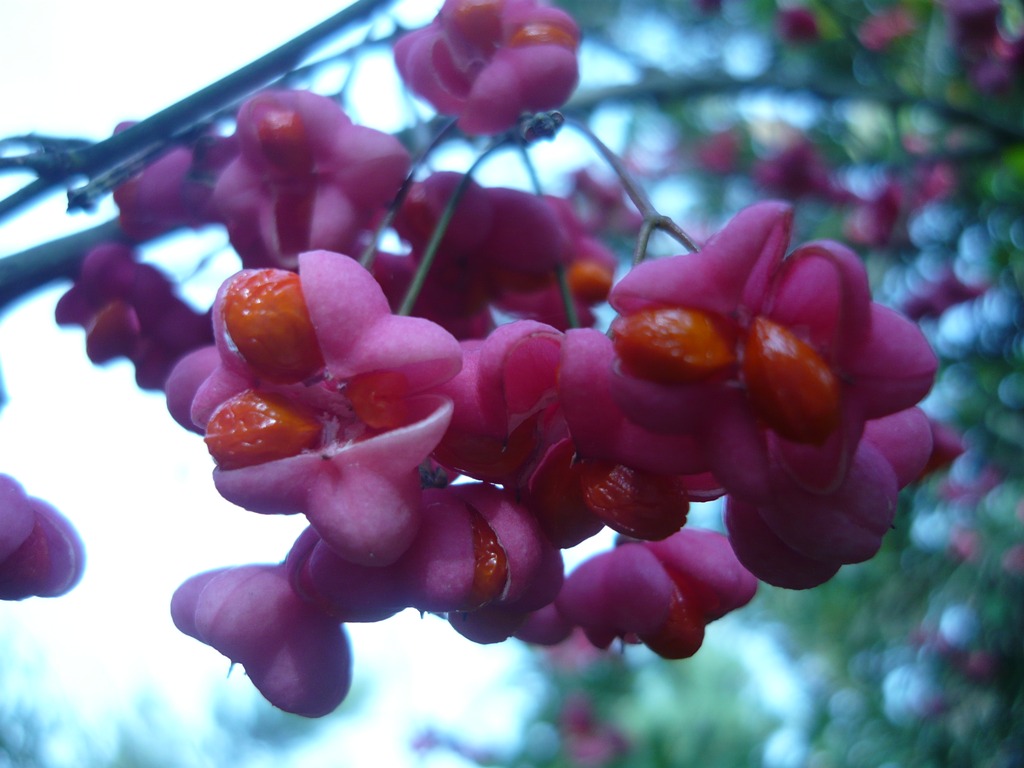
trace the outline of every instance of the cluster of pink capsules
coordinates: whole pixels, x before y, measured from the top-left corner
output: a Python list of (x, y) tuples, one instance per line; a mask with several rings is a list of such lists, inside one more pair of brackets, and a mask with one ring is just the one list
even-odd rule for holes
[[(245, 268), (222, 286), (212, 307), (212, 344), (196, 343), (164, 382), (170, 411), (180, 424), (205, 436), (219, 493), (237, 505), (260, 514), (303, 514), (310, 524), (280, 563), (232, 567), (197, 575), (181, 586), (172, 601), (176, 626), (241, 664), (266, 699), (288, 711), (316, 717), (334, 709), (348, 692), (352, 663), (343, 624), (382, 620), (407, 607), (443, 615), (462, 635), (484, 644), (512, 637), (554, 645), (578, 629), (600, 648), (617, 639), (643, 643), (665, 658), (687, 658), (701, 646), (706, 624), (749, 602), (759, 580), (790, 588), (810, 588), (876, 553), (894, 517), (898, 490), (919, 477), (932, 452), (932, 427), (916, 405), (931, 387), (937, 360), (915, 324), (871, 300), (865, 268), (851, 249), (830, 240), (791, 246), (792, 210), (772, 200), (744, 209), (694, 253), (642, 262), (615, 282), (617, 260), (566, 200), (479, 185), (453, 173), (437, 173), (409, 182), (410, 156), (395, 137), (353, 124), (333, 100), (303, 92), (270, 90), (241, 106), (234, 138), (223, 140), (210, 195), (195, 196), (186, 165), (152, 165), (136, 183), (124, 216), (150, 222), (172, 188), (190, 194), (179, 224), (201, 219), (223, 223)], [(435, 22), (396, 43), (396, 62), (409, 87), (469, 133), (493, 135), (513, 128), (523, 114), (562, 105), (576, 84), (579, 30), (569, 15), (531, 0), (447, 0)], [(618, 533), (616, 546), (564, 574), (562, 552), (608, 527)], [(686, 527), (690, 502), (726, 497), (721, 531)], [(380, 222), (388, 222), (407, 250), (383, 253), (374, 246)], [(607, 301), (617, 314), (607, 334), (592, 328), (592, 308)]]

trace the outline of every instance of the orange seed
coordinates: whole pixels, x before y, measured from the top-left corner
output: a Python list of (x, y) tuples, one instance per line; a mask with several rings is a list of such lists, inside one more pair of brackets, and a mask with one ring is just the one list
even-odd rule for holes
[(627, 372), (641, 378), (663, 384), (680, 384), (696, 382), (707, 378), (733, 364), (736, 360), (731, 340), (714, 316), (699, 310), (676, 307), (646, 308), (631, 315), (620, 316), (613, 324), (615, 350)]
[(220, 469), (229, 470), (252, 466), (297, 455), (303, 451), (313, 449), (320, 443), (322, 426), (317, 413), (311, 409), (275, 393), (255, 390), (246, 390), (224, 402), (216, 409), (207, 425), (205, 441), (210, 452)]
[(242, 357), (263, 378), (276, 383), (295, 383), (305, 380), (323, 368), (324, 363), (318, 340), (303, 296), (299, 275), (285, 270), (266, 269), (239, 274), (224, 292), (221, 310), (228, 335)]
[(821, 445), (839, 426), (841, 418), (841, 396), (839, 379), (817, 351), (786, 328), (763, 317), (757, 317), (752, 324), (745, 349), (742, 370), (748, 396), (755, 411), (767, 426), (783, 437), (794, 442)]

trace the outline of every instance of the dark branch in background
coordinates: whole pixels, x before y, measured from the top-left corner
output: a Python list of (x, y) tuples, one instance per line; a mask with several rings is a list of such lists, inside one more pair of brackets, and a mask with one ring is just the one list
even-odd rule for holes
[(179, 134), (164, 141), (149, 145), (146, 149), (119, 163), (108, 170), (93, 175), (85, 185), (68, 192), (68, 211), (81, 210), (93, 210), (98, 203), (116, 188), (144, 170), (149, 165), (157, 161), (177, 143), (190, 144), (198, 138), (205, 126), (199, 125), (198, 130), (188, 131), (186, 135), (195, 132), (194, 136), (186, 136)]
[(79, 177), (90, 177), (110, 171), (118, 165), (150, 152), (154, 147), (165, 144), (224, 107), (236, 102), (255, 90), (294, 68), (329, 37), (389, 4), (393, 0), (357, 0), (353, 4), (264, 56), (200, 91), (143, 121), (105, 140), (84, 148), (46, 153), (51, 160), (37, 162), (39, 177), (0, 203), (0, 219), (55, 187)]
[(0, 171), (30, 171), (42, 176), (54, 172), (62, 153), (84, 149), (94, 144), (90, 140), (60, 137), (52, 137), (35, 134), (28, 134), (21, 136), (14, 136), (0, 140), (0, 152), (8, 146), (32, 148), (31, 151), (18, 155), (0, 156)]
[(808, 94), (826, 102), (857, 101), (873, 102), (891, 107), (922, 107), (951, 122), (975, 127), (987, 131), (995, 140), (1010, 144), (1024, 142), (1024, 125), (1009, 122), (975, 109), (961, 108), (945, 102), (914, 95), (892, 88), (868, 87), (853, 81), (806, 80), (782, 76), (777, 73), (771, 72), (761, 76), (747, 79), (736, 79), (728, 76), (694, 77), (675, 77), (659, 73), (647, 74), (637, 82), (595, 89), (577, 94), (565, 107), (565, 111), (589, 111), (604, 103), (648, 99), (660, 104), (679, 101), (712, 94), (733, 94), (745, 91), (778, 92)]
[(29, 292), (59, 278), (72, 279), (77, 276), (81, 260), (90, 249), (104, 242), (130, 242), (125, 237), (116, 220), (112, 220), (93, 228), (51, 241), (0, 259), (0, 312), (6, 309), (9, 304)]
[[(0, 203), (0, 218), (35, 200), (57, 186), (84, 177), (90, 182), (69, 193), (70, 207), (88, 207), (101, 195), (155, 158), (173, 142), (182, 141), (213, 116), (228, 109), (255, 90), (295, 73), (313, 50), (347, 26), (365, 20), (393, 0), (357, 0), (352, 5), (247, 66), (124, 131), (94, 145), (80, 140), (30, 135), (0, 140), (0, 149), (19, 144), (32, 150), (25, 154), (0, 158), (0, 171), (33, 171), (38, 177)], [(867, 87), (853, 81), (796, 79), (773, 72), (754, 78), (739, 80), (724, 76), (680, 78), (649, 71), (638, 82), (594, 89), (576, 94), (565, 111), (586, 114), (602, 103), (648, 100), (658, 104), (675, 103), (712, 94), (737, 94), (745, 92), (779, 92), (807, 94), (826, 102), (864, 100), (896, 108), (917, 106), (928, 110), (950, 122), (983, 130), (997, 144), (1024, 143), (1024, 127), (980, 111), (957, 107), (942, 101), (915, 96), (895, 88), (879, 86)], [(97, 243), (121, 236), (112, 222), (81, 234), (57, 240), (0, 260), (0, 309), (25, 292), (61, 277), (74, 276), (83, 254)], [(650, 217), (647, 229), (662, 228), (660, 219)]]

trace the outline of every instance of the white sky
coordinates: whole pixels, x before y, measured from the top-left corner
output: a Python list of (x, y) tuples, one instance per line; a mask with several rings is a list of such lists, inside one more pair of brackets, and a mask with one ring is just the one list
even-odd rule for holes
[[(303, 524), (299, 519), (253, 516), (221, 500), (209, 480), (211, 465), (200, 439), (176, 427), (166, 414), (162, 398), (138, 392), (127, 363), (96, 369), (85, 358), (82, 331), (56, 329), (52, 309), (64, 286), (46, 290), (0, 318), (0, 365), (11, 401), (0, 413), (0, 471), (18, 478), (30, 494), (48, 500), (73, 520), (87, 544), (88, 566), (82, 583), (65, 598), (0, 604), (0, 642), (15, 645), (4, 672), (14, 664), (31, 681), (38, 699), (66, 705), (100, 745), (111, 724), (110, 713), (131, 708), (135, 692), (145, 688), (187, 717), (200, 715), (209, 690), (247, 700), (252, 686), (238, 673), (226, 681), (227, 661), (216, 652), (179, 633), (170, 622), (168, 607), (171, 591), (189, 575), (219, 565), (280, 560)], [(181, 0), (173, 5), (115, 0), (4, 0), (0, 38), (0, 138), (27, 132), (101, 139), (121, 120), (142, 118), (210, 83), (338, 10), (337, 0), (306, 0), (260, 11), (252, 3)], [(355, 684), (369, 694), (359, 723), (334, 729), (330, 766), (346, 755), (352, 764), (413, 765), (415, 760), (404, 747), (420, 725), (463, 726), (478, 743), (508, 739), (508, 725), (529, 699), (529, 689), (501, 684), (519, 675), (520, 650), (513, 645), (484, 648), (465, 641), (438, 619), (403, 615), (383, 624), (355, 630)], [(110, 218), (113, 209), (105, 207), (95, 215), (66, 216), (61, 194), (0, 226), (0, 256)], [(0, 177), (0, 196), (8, 193), (25, 178)], [(460, 761), (439, 758), (419, 765), (462, 765)]]

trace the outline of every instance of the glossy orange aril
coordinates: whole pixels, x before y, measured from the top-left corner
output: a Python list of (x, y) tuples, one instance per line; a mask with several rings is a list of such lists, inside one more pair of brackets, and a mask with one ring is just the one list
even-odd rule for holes
[(405, 399), (409, 391), (408, 380), (402, 373), (395, 371), (378, 371), (356, 375), (348, 380), (345, 387), (345, 392), (359, 420), (374, 429), (393, 429), (408, 423), (409, 419), (408, 405)]
[(677, 577), (670, 573), (675, 586), (666, 619), (662, 625), (654, 632), (640, 636), (640, 640), (655, 653), (663, 658), (675, 660), (692, 657), (702, 645), (705, 633), (706, 619), (694, 590), (684, 578)]
[(755, 412), (765, 425), (786, 439), (800, 443), (820, 445), (839, 427), (841, 416), (841, 389), (838, 377), (817, 351), (786, 328), (763, 317), (757, 317), (751, 325), (745, 349), (742, 371), (749, 399)]
[(699, 310), (676, 307), (654, 307), (617, 318), (612, 325), (614, 348), (626, 372), (643, 379), (663, 384), (682, 384), (702, 381), (735, 363), (734, 344), (722, 321), (709, 314)]
[(116, 299), (102, 306), (92, 318), (86, 329), (86, 347), (89, 358), (95, 363), (103, 363), (120, 356), (130, 356), (135, 352), (139, 339), (139, 322), (135, 310), (126, 302)]
[(324, 362), (317, 337), (303, 296), (299, 275), (285, 270), (265, 269), (238, 274), (224, 292), (221, 310), (228, 335), (241, 356), (260, 377), (275, 383), (298, 383), (323, 369)]
[(207, 425), (205, 440), (211, 455), (222, 471), (257, 465), (297, 455), (303, 451), (315, 449), (321, 443), (322, 425), (317, 412), (299, 403), (294, 402), (277, 393), (254, 390), (247, 390), (224, 402), (216, 409)]
[(300, 114), (292, 110), (271, 107), (261, 111), (256, 120), (256, 131), (263, 154), (269, 164), (279, 171), (297, 177), (305, 177), (314, 171), (314, 159), (310, 150), (307, 134)]
[(582, 260), (571, 263), (567, 271), (567, 278), (571, 294), (587, 304), (595, 304), (606, 300), (612, 286), (614, 278), (613, 270), (604, 265), (592, 260)]
[(529, 490), (530, 494), (529, 507), (533, 512), (545, 536), (552, 544), (561, 549), (572, 547), (598, 533), (604, 526), (604, 522), (593, 514), (584, 500), (581, 479), (582, 463), (575, 461), (575, 449), (571, 440), (565, 440), (552, 448), (530, 479)]
[(495, 48), (498, 44), (502, 35), (501, 12), (504, 0), (461, 0), (455, 7), (451, 17), (455, 28), (459, 34), (472, 44), (485, 51)]
[(579, 43), (578, 36), (571, 30), (553, 23), (545, 21), (539, 21), (523, 25), (511, 36), (508, 42), (509, 47), (544, 44), (554, 44), (574, 51)]
[(480, 513), (470, 508), (471, 519), (474, 565), (473, 584), (461, 610), (475, 610), (500, 598), (505, 592), (509, 577), (507, 556), (494, 531)]
[(618, 464), (585, 460), (581, 465), (581, 484), (584, 500), (589, 510), (613, 530), (636, 539), (661, 540), (679, 531), (686, 522), (689, 508), (688, 493), (682, 477), (649, 473)]
[(504, 439), (449, 429), (434, 451), (433, 457), (441, 465), (485, 482), (501, 482), (520, 469), (533, 454), (537, 447), (537, 416), (525, 421)]

